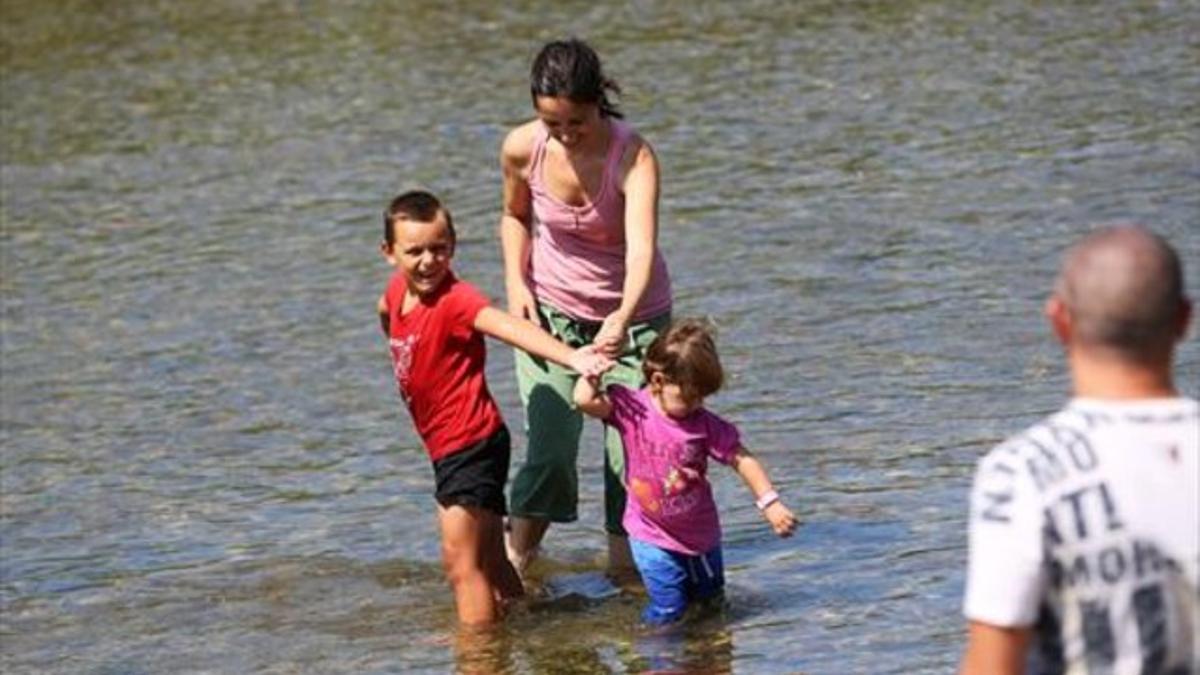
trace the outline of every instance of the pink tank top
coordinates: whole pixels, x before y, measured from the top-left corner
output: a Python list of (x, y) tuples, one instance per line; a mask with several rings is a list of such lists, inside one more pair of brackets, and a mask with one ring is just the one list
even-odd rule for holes
[[(625, 200), (619, 184), (619, 163), (632, 136), (631, 128), (609, 117), (612, 133), (601, 184), (594, 201), (582, 206), (569, 206), (548, 192), (542, 177), (548, 132), (545, 126), (539, 124), (534, 143), (529, 179), (535, 225), (529, 274), (531, 290), (539, 302), (546, 303), (577, 319), (600, 321), (620, 306), (625, 276)], [(650, 281), (633, 318), (639, 322), (661, 314), (671, 309), (671, 287), (665, 260), (656, 246), (653, 258)]]

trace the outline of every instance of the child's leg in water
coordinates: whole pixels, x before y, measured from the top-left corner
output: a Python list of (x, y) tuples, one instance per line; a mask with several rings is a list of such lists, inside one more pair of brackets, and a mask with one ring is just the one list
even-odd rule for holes
[(499, 600), (503, 603), (510, 601), (525, 594), (520, 577), (510, 562), (506, 553), (503, 520), (499, 514), (489, 512), (485, 521), (484, 544), (483, 549), (484, 569)]
[(443, 569), (454, 593), (457, 613), (461, 623), (474, 625), (490, 623), (498, 618), (495, 590), (484, 567), (487, 523), (489, 519), (500, 519), (495, 513), (478, 507), (455, 505), (447, 508), (438, 505), (438, 515), (442, 538)]
[(691, 582), (690, 587), (691, 599), (699, 602), (706, 608), (718, 608), (723, 604), (724, 596), (723, 556), (721, 547), (719, 546), (701, 555), (689, 557), (688, 562)]
[(688, 603), (688, 571), (680, 555), (632, 538), (630, 542), (633, 557), (644, 584), (649, 601), (642, 613), (642, 621), (652, 626), (663, 626), (677, 621), (683, 617)]
[(689, 555), (663, 549), (631, 538), (631, 549), (638, 569), (643, 579), (650, 602), (643, 612), (642, 618), (645, 623), (656, 626), (660, 626), (675, 622), (683, 617), (690, 604), (699, 603), (706, 607), (720, 604), (723, 597), (724, 578), (722, 553), (719, 546), (701, 555)]

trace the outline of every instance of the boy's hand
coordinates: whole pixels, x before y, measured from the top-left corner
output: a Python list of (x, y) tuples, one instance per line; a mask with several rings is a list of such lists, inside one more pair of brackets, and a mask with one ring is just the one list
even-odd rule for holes
[(771, 525), (775, 533), (781, 537), (789, 537), (794, 531), (797, 524), (797, 520), (791, 511), (779, 501), (775, 501), (766, 507), (761, 513)]
[(582, 376), (596, 382), (599, 377), (614, 366), (615, 362), (600, 352), (595, 344), (585, 346), (574, 351), (569, 360), (570, 367)]

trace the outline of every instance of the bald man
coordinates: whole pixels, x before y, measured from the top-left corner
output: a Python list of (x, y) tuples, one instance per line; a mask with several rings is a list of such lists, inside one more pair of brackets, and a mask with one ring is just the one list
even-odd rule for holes
[(1191, 312), (1178, 255), (1164, 240), (1139, 226), (1116, 226), (1095, 231), (1068, 251), (1045, 313), (1067, 356), (1074, 396), (1061, 411), (993, 449), (978, 464), (971, 498), (969, 562), (964, 607), (968, 623), (968, 642), (961, 673), (1200, 673), (1200, 405), (1176, 392), (1172, 376), (1173, 348), (1184, 338)]

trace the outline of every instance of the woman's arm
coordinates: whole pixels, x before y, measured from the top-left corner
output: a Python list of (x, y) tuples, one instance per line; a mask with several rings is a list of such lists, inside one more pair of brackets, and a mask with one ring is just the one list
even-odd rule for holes
[(619, 354), (624, 344), (626, 331), (649, 285), (656, 247), (659, 182), (659, 167), (652, 149), (644, 140), (639, 145), (623, 184), (625, 196), (625, 274), (621, 303), (618, 309), (606, 318), (595, 340), (595, 344), (610, 355)]
[(759, 460), (743, 447), (739, 447), (730, 465), (740, 476), (754, 495), (756, 500), (756, 504), (775, 532), (782, 537), (790, 536), (796, 527), (796, 520), (792, 512), (783, 504), (774, 488), (765, 468)]
[(525, 172), (529, 162), (532, 149), (532, 126), (527, 124), (510, 131), (502, 146), (500, 159), (503, 177), (503, 191), (502, 214), (499, 227), (504, 265), (505, 280), (509, 313), (517, 317), (537, 322), (536, 302), (525, 280), (525, 271), (530, 253), (531, 237), (531, 195)]
[(607, 419), (612, 411), (612, 405), (605, 394), (599, 390), (599, 378), (581, 377), (577, 379), (573, 394), (573, 398), (577, 408), (581, 411), (590, 416), (601, 419)]

